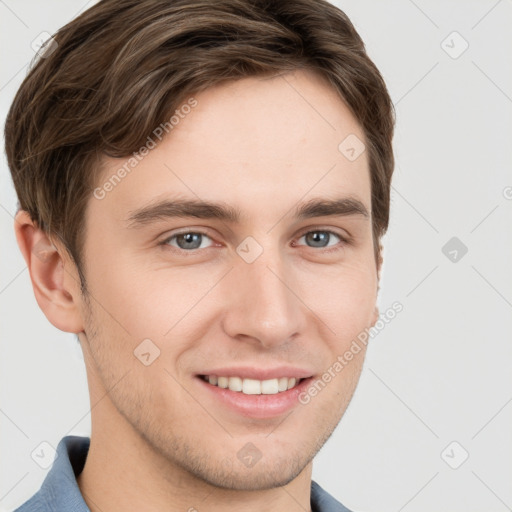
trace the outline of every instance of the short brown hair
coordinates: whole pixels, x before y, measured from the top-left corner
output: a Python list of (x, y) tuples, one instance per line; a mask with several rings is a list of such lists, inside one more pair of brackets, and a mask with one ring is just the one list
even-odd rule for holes
[(386, 86), (377, 68), (366, 54), (363, 42), (346, 14), (325, 0), (103, 0), (63, 27), (53, 36), (57, 45), (35, 64), (19, 89), (8, 114), (5, 129), (6, 153), (21, 209), (26, 210), (35, 224), (47, 233), (58, 237), (75, 262), (84, 288), (85, 284), (81, 261), (84, 237), (84, 212), (97, 180), (102, 155), (126, 157), (141, 147), (154, 128), (164, 123), (186, 97), (224, 81), (253, 76), (277, 74), (302, 68), (316, 71), (331, 84), (348, 106), (364, 130), (371, 174), (373, 233), (376, 258), (380, 257), (380, 239), (388, 227), (391, 181), (394, 165), (392, 146), (394, 111)]

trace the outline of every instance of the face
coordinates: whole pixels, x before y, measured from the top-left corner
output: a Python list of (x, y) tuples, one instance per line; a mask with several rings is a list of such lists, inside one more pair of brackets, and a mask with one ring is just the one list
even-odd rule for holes
[[(169, 467), (178, 467), (218, 487), (251, 490), (284, 485), (300, 474), (332, 433), (348, 405), (361, 372), (364, 348), (306, 403), (298, 399), (348, 350), (355, 337), (376, 320), (377, 270), (373, 251), (370, 178), (366, 151), (351, 162), (337, 146), (351, 133), (364, 140), (363, 131), (335, 92), (315, 74), (304, 71), (271, 78), (250, 78), (223, 84), (193, 96), (197, 102), (164, 139), (106, 193), (90, 199), (86, 213), (84, 268), (89, 298), (79, 304), (84, 327), (81, 337), (91, 389), (109, 403), (111, 414), (101, 417), (106, 429), (137, 433)], [(128, 160), (105, 159), (99, 188)], [(336, 210), (304, 208), (316, 201), (339, 201)], [(176, 208), (188, 201), (214, 202), (217, 208), (189, 205), (186, 213)]]

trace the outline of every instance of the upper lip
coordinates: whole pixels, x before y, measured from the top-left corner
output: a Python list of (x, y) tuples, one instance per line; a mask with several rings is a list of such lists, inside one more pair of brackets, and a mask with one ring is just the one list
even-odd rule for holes
[(259, 369), (252, 366), (240, 366), (238, 367), (229, 367), (212, 369), (203, 371), (198, 375), (213, 375), (227, 377), (235, 377), (248, 378), (258, 380), (266, 380), (284, 377), (300, 379), (301, 378), (310, 378), (313, 374), (310, 370), (289, 366), (283, 366), (272, 368), (263, 368)]

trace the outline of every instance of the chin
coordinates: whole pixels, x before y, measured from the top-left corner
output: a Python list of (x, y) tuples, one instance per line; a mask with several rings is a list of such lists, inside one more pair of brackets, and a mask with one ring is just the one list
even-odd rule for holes
[(195, 471), (195, 476), (213, 486), (228, 490), (251, 491), (260, 491), (285, 486), (297, 477), (304, 469), (307, 465), (309, 461), (299, 461), (291, 459), (283, 460), (268, 460), (265, 462), (261, 459), (252, 467), (245, 467), (236, 457), (232, 460), (227, 458), (219, 467), (202, 468)]

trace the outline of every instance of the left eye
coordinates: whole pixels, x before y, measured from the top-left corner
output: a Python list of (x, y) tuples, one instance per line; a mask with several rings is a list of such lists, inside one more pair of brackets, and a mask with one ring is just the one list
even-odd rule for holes
[[(338, 241), (343, 241), (341, 236), (331, 231), (325, 230), (317, 230), (308, 232), (301, 236), (298, 240), (305, 239), (307, 243), (311, 243), (314, 244), (309, 247), (320, 248), (331, 247), (325, 243), (330, 241), (332, 236), (338, 238)], [(330, 246), (337, 244), (335, 243)]]

